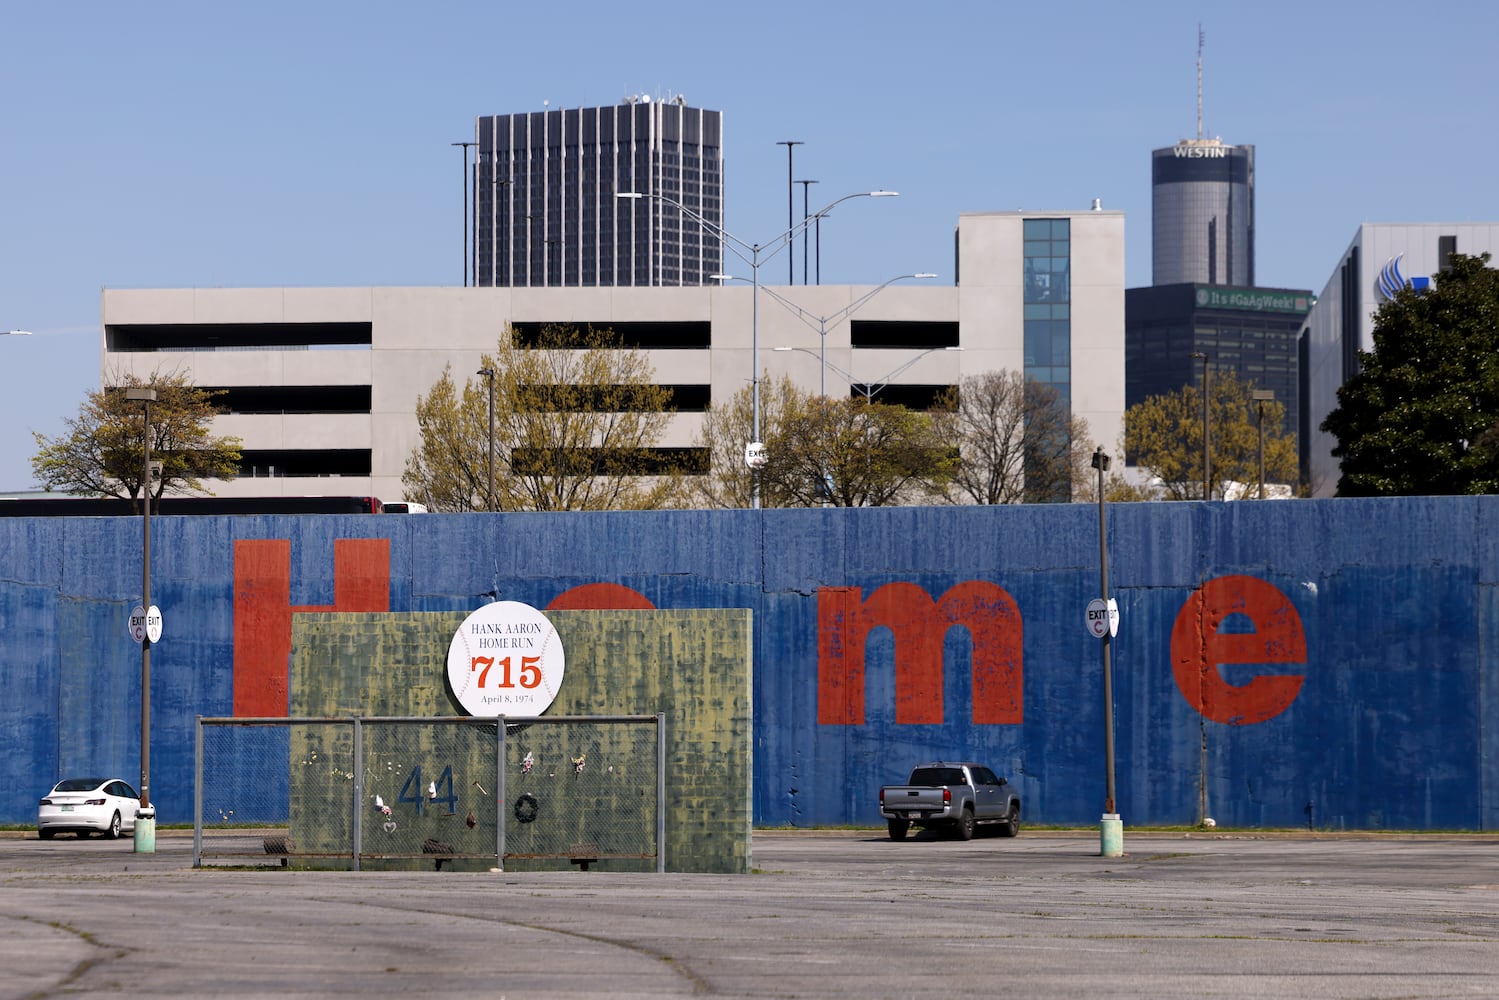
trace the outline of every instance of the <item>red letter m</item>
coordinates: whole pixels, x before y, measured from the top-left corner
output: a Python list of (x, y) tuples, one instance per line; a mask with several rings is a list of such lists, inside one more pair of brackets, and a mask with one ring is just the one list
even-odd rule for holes
[(1022, 622), (1018, 607), (1008, 593), (995, 584), (970, 580), (952, 588), (936, 603), (922, 587), (906, 582), (891, 583), (877, 589), (860, 604), (860, 588), (831, 587), (819, 589), (819, 723), (825, 725), (861, 725), (865, 717), (865, 642), (870, 629), (884, 625), (894, 633), (897, 724), (943, 724), (943, 645), (948, 628), (958, 624), (968, 628), (972, 643), (972, 721), (976, 724), (1020, 724), (1023, 720), (1023, 685)]

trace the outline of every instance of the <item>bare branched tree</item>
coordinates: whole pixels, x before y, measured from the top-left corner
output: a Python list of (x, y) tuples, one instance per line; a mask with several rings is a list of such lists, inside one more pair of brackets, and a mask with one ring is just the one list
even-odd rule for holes
[(961, 460), (944, 495), (949, 502), (988, 504), (1070, 501), (1088, 486), (1091, 449), (1086, 421), (1071, 415), (1066, 399), (1052, 387), (1005, 369), (967, 377), (944, 397), (933, 414), (944, 437), (959, 449)]

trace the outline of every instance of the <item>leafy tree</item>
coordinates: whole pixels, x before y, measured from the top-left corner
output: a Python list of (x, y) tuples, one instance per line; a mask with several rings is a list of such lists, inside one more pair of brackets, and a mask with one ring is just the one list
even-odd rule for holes
[[(928, 414), (857, 398), (832, 399), (805, 392), (785, 376), (761, 382), (761, 433), (769, 460), (758, 472), (762, 507), (880, 506), (919, 502), (943, 487), (957, 459)], [(750, 507), (753, 494), (753, 475), (744, 462), (744, 445), (752, 436), (753, 388), (745, 387), (724, 408), (709, 408), (698, 442), (712, 453), (712, 472), (693, 483), (694, 499), (710, 507)]]
[[(622, 347), (618, 336), (609, 331), (556, 326), (544, 327), (533, 346), (524, 345), (508, 328), (500, 338), (496, 354), (483, 356), (481, 368), (493, 371), (495, 510), (584, 510), (651, 509), (672, 505), (680, 491), (679, 469), (661, 459), (655, 448), (670, 419), (670, 390), (659, 385), (643, 353)], [(489, 508), (489, 376), (474, 376), (458, 388), (449, 368), (416, 407), (421, 442), (408, 459), (402, 479), (409, 496), (422, 499), (433, 511), (471, 511)]]
[[(692, 477), (688, 488), (692, 502), (709, 508), (743, 509), (753, 506), (755, 475), (745, 463), (745, 447), (753, 438), (753, 386), (744, 386), (726, 405), (708, 406), (695, 444), (709, 453), (710, 468), (704, 475)], [(761, 409), (760, 433), (772, 457), (786, 436), (783, 429), (791, 413), (808, 405), (810, 398), (787, 377), (773, 378), (767, 373), (760, 381)], [(762, 507), (791, 507), (791, 497), (780, 494), (778, 483), (769, 480), (764, 467), (759, 471)]]
[(1086, 420), (1072, 416), (1066, 399), (1052, 387), (1008, 370), (998, 370), (967, 377), (943, 397), (933, 415), (945, 440), (957, 444), (961, 459), (952, 475), (945, 498), (952, 502), (992, 504), (1069, 500), (1086, 491), (1091, 481), (1090, 446)]
[(939, 433), (931, 415), (897, 405), (886, 405), (860, 397), (829, 399), (819, 397), (789, 414), (782, 434), (774, 444), (766, 478), (791, 506), (884, 506), (918, 503), (940, 493), (957, 464), (957, 453)]
[[(1169, 500), (1201, 499), (1203, 495), (1203, 399), (1200, 387), (1187, 385), (1177, 392), (1152, 397), (1126, 410), (1124, 450), (1146, 474), (1159, 482), (1160, 495)], [(1211, 484), (1213, 494), (1221, 497), (1228, 482), (1253, 483), (1258, 482), (1260, 429), (1257, 423), (1259, 406), (1252, 398), (1253, 382), (1242, 381), (1230, 372), (1214, 372), (1210, 380), (1209, 413)], [(1294, 435), (1284, 431), (1284, 405), (1276, 400), (1264, 404), (1264, 453), (1266, 482), (1297, 482), (1299, 465)]]
[(1433, 288), (1419, 292), (1408, 287), (1380, 306), (1374, 320), (1373, 352), (1359, 352), (1360, 371), (1338, 389), (1338, 406), (1325, 418), (1321, 429), (1338, 439), (1332, 454), (1340, 459), (1339, 496), (1365, 496), (1479, 494), (1499, 492), (1499, 307), (1499, 272), (1489, 267), (1490, 254), (1476, 256), (1452, 254), (1450, 269), (1440, 275)]
[(185, 372), (164, 373), (157, 371), (144, 381), (132, 373), (115, 374), (114, 384), (88, 393), (77, 417), (65, 421), (66, 433), (53, 440), (34, 432), (39, 451), (30, 459), (34, 477), (46, 489), (77, 495), (116, 497), (138, 502), (144, 490), (144, 405), (126, 398), (127, 388), (152, 388), (158, 396), (150, 405), (151, 459), (161, 463), (160, 478), (155, 480), (149, 494), (155, 500), (167, 493), (182, 494), (207, 491), (202, 479), (230, 479), (237, 475), (241, 441), (235, 437), (213, 437), (208, 430), (217, 409), (213, 400), (222, 393), (196, 388)]

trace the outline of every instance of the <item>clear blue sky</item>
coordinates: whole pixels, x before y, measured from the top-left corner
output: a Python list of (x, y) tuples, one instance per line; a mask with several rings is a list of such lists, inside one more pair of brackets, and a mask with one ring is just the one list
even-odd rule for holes
[(752, 243), (775, 237), (787, 224), (785, 139), (796, 139), (795, 175), (814, 180), (813, 207), (851, 191), (889, 187), (901, 198), (848, 203), (822, 227), (823, 282), (877, 283), (899, 273), (932, 270), (951, 281), (953, 227), (960, 211), (1085, 209), (1093, 198), (1126, 214), (1128, 286), (1150, 283), (1150, 150), (1196, 134), (1196, 31), (1205, 29), (1205, 134), (1257, 146), (1257, 274), (1260, 285), (1321, 289), (1360, 222), (1499, 220), (1499, 99), (1495, 95), (1499, 5), (1488, 0), (1446, 2), (1051, 2), (673, 4), (451, 2), (424, 4), (342, 0), (239, 3), (0, 2), (0, 329), (31, 329), (33, 337), (0, 337), (0, 491), (29, 487), (33, 430), (54, 437), (100, 379), (99, 293), (104, 287), (458, 285), (463, 274), (460, 152), (479, 115), (615, 103), (626, 94), (675, 95), (725, 114), (728, 229)]

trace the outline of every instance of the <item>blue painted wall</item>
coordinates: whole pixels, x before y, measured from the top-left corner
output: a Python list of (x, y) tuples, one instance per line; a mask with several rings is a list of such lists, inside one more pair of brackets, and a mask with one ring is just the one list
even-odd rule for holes
[[(164, 612), (165, 636), (152, 650), (152, 789), (162, 823), (191, 819), (194, 716), (233, 713), (234, 541), (241, 539), (291, 539), (293, 604), (333, 604), (333, 541), (365, 537), (390, 539), (390, 611), (469, 610), (495, 595), (544, 607), (569, 588), (602, 581), (632, 587), (660, 608), (749, 607), (755, 614), (754, 819), (759, 825), (876, 823), (875, 791), (921, 759), (956, 756), (984, 760), (1019, 784), (1029, 822), (1093, 824), (1104, 807), (1102, 649), (1084, 630), (1083, 608), (1099, 587), (1096, 507), (1095, 506), (493, 515), (159, 517), (152, 521), (152, 598)], [(1499, 827), (1499, 696), (1495, 665), (1499, 497), (1110, 506), (1108, 510), (1110, 585), (1123, 614), (1113, 647), (1118, 807), (1127, 824), (1194, 823), (1202, 801), (1221, 825), (1414, 829)], [(127, 635), (127, 614), (140, 595), (141, 525), (132, 518), (0, 519), (0, 775), (15, 794), (0, 802), (0, 823), (31, 823), (37, 798), (59, 776), (90, 771), (138, 779), (140, 650)], [(866, 643), (866, 717), (863, 725), (818, 724), (818, 589), (913, 582), (933, 597), (973, 579), (997, 584), (1015, 600), (1023, 620), (1023, 723), (995, 726), (971, 722), (967, 630), (949, 630), (942, 725), (908, 725), (895, 722), (894, 640), (876, 628)], [(1291, 707), (1262, 723), (1233, 725), (1204, 719), (1173, 678), (1171, 632), (1178, 613), (1204, 581), (1237, 573), (1278, 587), (1298, 612), (1307, 642), (1304, 665), (1217, 667), (1230, 684), (1245, 684), (1257, 673), (1305, 675)]]

